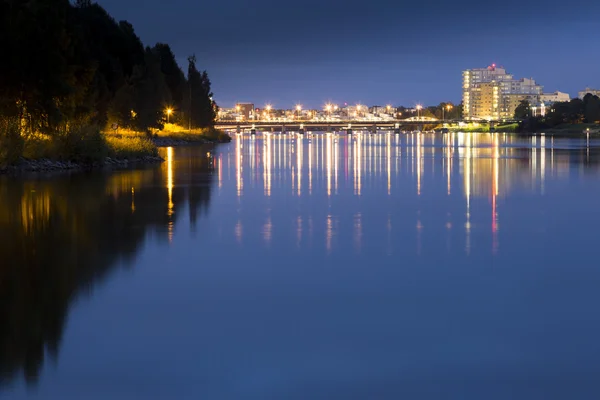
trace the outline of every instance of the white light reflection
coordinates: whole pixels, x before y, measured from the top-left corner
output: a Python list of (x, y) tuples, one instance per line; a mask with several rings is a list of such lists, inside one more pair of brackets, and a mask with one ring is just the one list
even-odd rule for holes
[(301, 194), (302, 177), (303, 159), (303, 140), (301, 136), (296, 139), (297, 145), (297, 194), (300, 198)]
[(242, 168), (243, 162), (242, 164), (243, 158), (242, 151), (243, 147), (242, 140), (240, 137), (236, 141), (236, 168), (237, 194), (239, 198), (242, 193), (243, 185)]
[(327, 188), (327, 197), (331, 196), (331, 186), (332, 170), (331, 172), (332, 166), (332, 148), (331, 150), (332, 143), (332, 139), (330, 134), (327, 134), (326, 141), (326, 166)]
[(271, 194), (271, 135), (264, 136), (263, 166), (263, 170), (264, 192), (265, 196), (269, 197)]

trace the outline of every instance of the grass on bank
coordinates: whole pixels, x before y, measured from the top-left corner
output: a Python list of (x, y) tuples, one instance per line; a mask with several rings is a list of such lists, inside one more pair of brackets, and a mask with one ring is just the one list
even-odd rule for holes
[(108, 157), (119, 159), (132, 159), (158, 155), (158, 150), (152, 141), (142, 136), (113, 136), (102, 133), (99, 128), (91, 126), (85, 127), (76, 127), (51, 135), (35, 134), (27, 136), (21, 134), (17, 125), (11, 124), (1, 124), (0, 129), (0, 166), (13, 165), (18, 163), (21, 158), (34, 160), (45, 159), (57, 161), (69, 161), (86, 164), (102, 162)]
[(231, 137), (221, 130), (214, 128), (204, 128), (188, 130), (179, 125), (173, 124), (165, 124), (163, 130), (156, 133), (156, 137), (161, 138), (166, 138), (176, 140), (181, 140), (190, 142), (199, 141), (205, 141), (222, 143), (231, 141)]
[[(178, 140), (188, 142), (202, 142), (225, 143), (231, 141), (231, 137), (221, 130), (214, 128), (209, 128), (187, 129), (179, 125), (173, 124), (165, 124), (163, 129), (154, 131), (151, 136), (157, 139), (165, 139)], [(145, 133), (124, 129), (120, 129), (116, 131), (107, 132), (107, 136), (128, 137), (148, 137)]]

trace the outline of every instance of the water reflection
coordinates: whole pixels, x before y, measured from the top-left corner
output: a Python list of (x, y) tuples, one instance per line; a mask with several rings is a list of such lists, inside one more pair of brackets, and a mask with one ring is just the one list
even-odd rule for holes
[[(440, 203), (440, 207), (448, 207), (446, 212), (449, 217), (437, 222), (447, 231), (460, 226), (464, 235), (464, 251), (470, 255), (472, 245), (474, 201), (478, 201), (477, 214), (485, 212), (490, 227), (488, 231), (492, 251), (495, 255), (500, 249), (500, 218), (503, 201), (514, 190), (527, 188), (543, 195), (548, 177), (564, 176), (584, 165), (597, 168), (596, 142), (539, 138), (526, 139), (500, 133), (487, 134), (458, 132), (445, 135), (426, 135), (418, 134), (396, 135), (389, 133), (373, 134), (356, 131), (352, 136), (340, 133), (323, 133), (280, 135), (237, 136), (234, 153), (238, 196), (242, 195), (243, 181), (248, 178), (244, 168), (248, 167), (263, 175), (262, 190), (265, 196), (271, 196), (275, 178), (279, 189), (290, 190), (297, 197), (324, 196), (328, 198), (345, 195), (346, 189), (351, 188), (354, 196), (359, 197), (386, 194), (390, 199), (399, 196), (436, 197), (441, 188), (448, 199), (461, 198), (463, 203), (462, 219), (457, 221), (447, 203)], [(329, 214), (325, 219), (324, 248), (330, 252), (337, 231), (333, 222), (346, 223), (336, 215)], [(361, 211), (357, 210), (352, 223), (357, 252), (360, 248), (362, 235)], [(428, 215), (419, 215), (416, 221), (415, 238), (419, 250)], [(301, 242), (302, 222), (306, 215), (297, 215), (298, 246)], [(487, 199), (487, 211), (483, 211), (478, 202), (482, 199)], [(406, 187), (406, 182), (414, 182), (411, 190)], [(387, 225), (391, 226), (394, 216), (390, 216)], [(292, 183), (285, 183), (289, 175)], [(247, 155), (250, 163), (245, 162)]]
[(130, 266), (143, 242), (148, 241), (148, 232), (159, 243), (172, 240), (175, 228), (183, 216), (180, 211), (188, 207), (190, 230), (195, 226), (199, 213), (205, 213), (210, 203), (212, 161), (206, 155), (207, 148), (173, 149), (169, 148), (161, 152), (166, 161), (160, 167), (105, 173), (79, 174), (51, 179), (10, 179), (5, 177), (0, 180), (0, 324), (0, 387), (8, 383), (16, 376), (22, 374), (28, 383), (35, 383), (46, 357), (57, 359), (65, 323), (70, 306), (79, 296), (88, 294), (94, 286), (106, 279), (117, 266)]

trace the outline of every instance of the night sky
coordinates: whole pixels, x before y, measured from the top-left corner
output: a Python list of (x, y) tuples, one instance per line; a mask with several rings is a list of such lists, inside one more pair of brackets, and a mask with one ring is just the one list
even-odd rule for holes
[(548, 92), (559, 90), (574, 96), (586, 86), (600, 87), (600, 1), (515, 0), (492, 1), (454, 0), (376, 2), (361, 0), (315, 0), (293, 1), (259, 0), (218, 0), (208, 1), (186, 0), (99, 0), (100, 4), (118, 20), (125, 19), (131, 22), (146, 46), (161, 41), (170, 44), (184, 70), (187, 56), (195, 52), (199, 68), (208, 70), (216, 100), (222, 107), (230, 107), (237, 102), (253, 102), (258, 106), (271, 102), (275, 108), (289, 108), (298, 103), (308, 107), (320, 107), (327, 102), (374, 105), (395, 105), (436, 104), (443, 101), (459, 102), (461, 94), (461, 70), (470, 68), (484, 67), (492, 63), (500, 64), (517, 77), (534, 77)]

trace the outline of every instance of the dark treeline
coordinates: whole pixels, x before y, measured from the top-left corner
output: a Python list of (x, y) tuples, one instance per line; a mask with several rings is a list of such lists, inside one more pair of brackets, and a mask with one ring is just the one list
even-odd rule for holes
[(98, 126), (101, 130), (117, 125), (121, 127), (144, 132), (162, 128), (166, 118), (165, 109), (171, 108), (175, 111), (170, 120), (192, 128), (213, 127), (216, 115), (216, 105), (212, 99), (211, 86), (207, 73), (198, 71), (194, 55), (188, 58), (187, 75), (181, 70), (169, 45), (162, 43), (146, 48), (129, 22), (115, 20), (99, 5), (89, 0), (76, 0), (73, 5), (67, 0), (0, 0), (0, 45), (4, 52), (0, 64), (0, 136), (17, 126), (19, 133), (57, 135), (67, 132), (75, 126)]
[[(183, 156), (191, 162), (174, 163), (174, 174), (177, 180), (184, 183), (173, 188), (171, 202), (167, 194), (166, 182), (168, 173), (166, 163), (159, 169), (147, 169), (88, 175), (78, 174), (58, 179), (34, 180), (0, 178), (0, 294), (0, 393), (16, 379), (23, 378), (29, 384), (36, 384), (46, 358), (54, 359), (58, 357), (65, 324), (71, 304), (81, 296), (86, 296), (120, 265), (130, 266), (150, 230), (154, 239), (163, 242), (168, 241), (169, 227), (176, 227), (182, 218), (189, 218), (191, 229), (195, 229), (201, 216), (207, 212), (211, 197), (212, 167), (207, 157)], [(176, 151), (185, 154), (199, 150), (183, 148)], [(179, 211), (188, 207), (190, 212), (187, 216)]]
[[(424, 107), (418, 114), (423, 117), (430, 117), (442, 120), (457, 119), (462, 119), (462, 110), (463, 108), (462, 103), (458, 104), (454, 104), (450, 102), (443, 102), (437, 105)], [(418, 115), (415, 107), (407, 107), (401, 106), (396, 108), (396, 117), (402, 119)]]
[(565, 124), (569, 124), (596, 123), (600, 122), (600, 97), (588, 93), (583, 100), (578, 98), (573, 99), (568, 102), (558, 102), (553, 104), (547, 108), (545, 116), (534, 116), (532, 108), (529, 102), (525, 100), (521, 102), (515, 111), (515, 118), (524, 119), (520, 126), (520, 131), (525, 132), (536, 132), (545, 129), (550, 129)]

